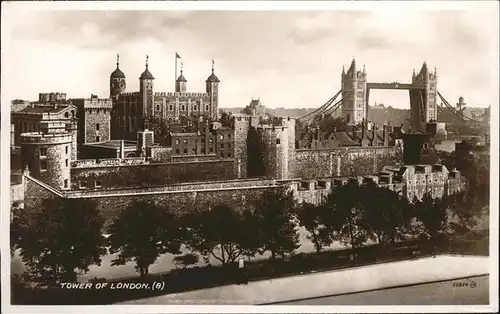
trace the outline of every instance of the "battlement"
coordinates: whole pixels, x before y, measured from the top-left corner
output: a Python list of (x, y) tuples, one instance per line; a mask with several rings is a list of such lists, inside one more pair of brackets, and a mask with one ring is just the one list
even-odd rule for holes
[(54, 133), (49, 133), (45, 134), (40, 132), (32, 132), (30, 133), (22, 133), (21, 138), (22, 144), (34, 145), (53, 144), (57, 144), (72, 143), (72, 135), (66, 132)]
[(122, 159), (116, 158), (90, 159), (86, 159), (76, 160), (71, 162), (71, 168), (86, 168), (103, 167), (122, 166), (139, 165), (150, 164), (144, 157), (130, 157)]
[(120, 97), (127, 97), (138, 96), (142, 93), (138, 92), (128, 92), (124, 93), (122, 93), (121, 92)]
[(261, 131), (272, 131), (270, 132), (279, 131), (285, 131), (289, 128), (287, 126), (279, 125), (278, 126), (272, 125), (257, 125), (256, 128), (256, 130)]
[(39, 102), (53, 102), (66, 101), (67, 94), (65, 93), (54, 92), (51, 92), (47, 93), (39, 93)]
[(95, 96), (93, 94), (91, 98), (83, 98), (71, 99), (73, 103), (78, 104), (83, 104), (84, 109), (111, 109), (112, 107), (112, 100), (108, 98), (99, 98)]
[(195, 97), (193, 98), (207, 97), (211, 95), (209, 93), (189, 92), (156, 92), (155, 91), (154, 96), (169, 97)]

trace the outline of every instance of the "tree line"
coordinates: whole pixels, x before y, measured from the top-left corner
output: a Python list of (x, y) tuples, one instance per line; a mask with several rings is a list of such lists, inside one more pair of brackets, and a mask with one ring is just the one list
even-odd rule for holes
[[(352, 258), (356, 258), (358, 248), (367, 244), (370, 240), (384, 245), (419, 237), (432, 241), (456, 232), (465, 232), (474, 226), (476, 218), (479, 214), (477, 197), (467, 192), (435, 199), (426, 193), (421, 200), (415, 199), (410, 202), (399, 193), (372, 184), (359, 185), (354, 181), (334, 188), (320, 205), (296, 202), (291, 191), (284, 188), (265, 191), (257, 201), (242, 208), (235, 208), (223, 203), (203, 211), (193, 212), (180, 216), (166, 205), (140, 199), (134, 200), (113, 220), (103, 236), (104, 221), (94, 201), (81, 199), (44, 199), (39, 206), (14, 210), (11, 225), (11, 250), (18, 249), (31, 281), (44, 285), (75, 281), (79, 274), (86, 273), (91, 265), (100, 265), (102, 256), (108, 253), (116, 254), (111, 265), (123, 265), (128, 262), (134, 262), (137, 272), (142, 276), (147, 275), (149, 267), (163, 254), (177, 255), (175, 262), (182, 264), (196, 264), (200, 255), (206, 260), (211, 257), (219, 261), (223, 267), (232, 264), (242, 257), (253, 257), (258, 254), (269, 253), (272, 260), (291, 254), (300, 247), (299, 227), (304, 227), (318, 252), (328, 247), (334, 242), (340, 242), (352, 248)], [(181, 247), (191, 252), (182, 256)]]

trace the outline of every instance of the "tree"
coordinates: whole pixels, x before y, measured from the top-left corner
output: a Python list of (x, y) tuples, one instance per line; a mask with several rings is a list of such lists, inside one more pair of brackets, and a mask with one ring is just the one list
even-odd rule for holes
[(295, 206), (295, 201), (292, 192), (282, 188), (271, 190), (266, 190), (261, 197), (255, 204), (253, 213), (255, 228), (255, 239), (258, 244), (260, 255), (269, 250), (273, 262), (278, 254), (282, 256), (286, 253), (291, 253), (300, 246), (299, 241), (299, 234), (297, 228), (296, 218), (294, 214)]
[(225, 204), (220, 204), (211, 209), (192, 215), (189, 226), (190, 230), (190, 238), (187, 245), (189, 248), (198, 252), (205, 257), (211, 256), (221, 262), (223, 266), (236, 261), (237, 258), (245, 252), (245, 248), (246, 239), (249, 235), (245, 233), (244, 227), (246, 223), (243, 219), (243, 216)]
[(306, 237), (312, 241), (317, 252), (319, 253), (323, 247), (328, 246), (333, 242), (327, 231), (326, 225), (322, 219), (324, 212), (324, 207), (308, 203), (302, 203), (298, 210), (298, 216), (300, 225), (304, 227), (310, 234)]
[(351, 182), (335, 187), (326, 199), (325, 205), (325, 214), (324, 218), (325, 224), (332, 240), (337, 240), (352, 247), (352, 256), (354, 260), (357, 254), (356, 252), (368, 239), (369, 232), (364, 227), (362, 221), (363, 214), (361, 198), (361, 188), (357, 182)]
[(397, 241), (405, 239), (411, 228), (411, 212), (408, 211), (408, 202), (395, 192), (385, 187), (379, 187), (373, 184), (369, 184), (361, 188), (363, 197), (362, 204), (362, 217), (361, 222), (363, 228), (376, 235), (378, 243), (385, 245), (389, 244), (393, 244)]
[(448, 201), (446, 198), (442, 199), (436, 198), (435, 200), (430, 193), (426, 193), (420, 201), (414, 202), (416, 212), (416, 216), (422, 227), (422, 237), (430, 241), (432, 252), (434, 253), (435, 240), (446, 239), (448, 234), (448, 224), (447, 205)]
[(118, 256), (112, 261), (112, 265), (122, 265), (133, 260), (136, 264), (136, 269), (142, 277), (148, 274), (149, 266), (154, 263), (159, 256), (166, 253), (176, 254), (180, 254), (180, 248), (183, 237), (182, 229), (176, 216), (167, 208), (162, 207), (150, 201), (134, 200), (128, 207), (124, 209), (116, 219), (112, 222), (109, 232), (110, 253), (118, 253)]
[(92, 264), (100, 265), (102, 255), (106, 253), (105, 244), (105, 239), (102, 234), (103, 221), (95, 201), (80, 199), (70, 199), (52, 198), (42, 200), (38, 205), (28, 206), (14, 211), (11, 226), (11, 244), (16, 249), (20, 249), (20, 254), (33, 281), (41, 285), (50, 285), (65, 281), (69, 282), (76, 281), (79, 272), (87, 272)]
[(199, 260), (199, 257), (196, 255), (191, 253), (189, 254), (185, 254), (180, 256), (176, 256), (174, 259), (174, 263), (177, 265), (181, 265), (185, 268), (184, 269), (188, 266), (197, 264)]

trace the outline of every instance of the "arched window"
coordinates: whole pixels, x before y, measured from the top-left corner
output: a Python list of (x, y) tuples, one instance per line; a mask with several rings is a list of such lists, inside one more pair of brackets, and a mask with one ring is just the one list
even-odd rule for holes
[(75, 118), (75, 113), (73, 109), (71, 112), (72, 119), (73, 118)]
[(194, 112), (195, 111), (197, 111), (197, 106), (195, 104), (193, 107)]
[(65, 118), (69, 118), (69, 114), (67, 111), (64, 115)]

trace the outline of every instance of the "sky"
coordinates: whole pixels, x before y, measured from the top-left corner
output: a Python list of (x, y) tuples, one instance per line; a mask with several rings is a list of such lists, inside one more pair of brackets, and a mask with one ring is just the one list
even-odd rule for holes
[[(185, 10), (142, 10), (140, 5), (112, 7), (131, 10), (113, 10), (109, 7), (91, 6), (91, 10), (81, 11), (77, 6), (48, 9), (49, 2), (28, 5), (2, 4), (2, 67), (8, 69), (2, 79), (2, 93), (9, 99), (37, 100), (39, 92), (66, 92), (70, 98), (88, 97), (92, 94), (109, 97), (109, 75), (116, 67), (116, 54), (120, 53), (120, 68), (126, 75), (128, 92), (138, 91), (140, 75), (145, 67), (145, 56), (149, 55), (149, 69), (155, 77), (154, 89), (157, 93), (174, 91), (174, 68), (176, 52), (181, 56), (188, 92), (205, 92), (205, 81), (211, 72), (211, 60), (215, 59), (215, 73), (221, 81), (219, 89), (219, 107), (242, 107), (258, 96), (266, 107), (305, 108), (319, 107), (340, 89), (342, 66), (348, 68), (354, 56), (359, 69), (365, 64), (369, 82), (410, 82), (413, 69), (419, 70), (425, 60), (431, 69), (438, 68), (438, 91), (453, 105), (462, 95), (469, 106), (488, 106), (499, 102), (498, 79), (498, 3), (491, 1), (437, 11), (437, 5), (405, 6), (393, 2), (380, 6), (362, 6), (352, 4), (346, 7), (330, 7), (325, 11), (320, 4), (291, 11), (262, 11), (262, 6), (246, 6), (254, 11), (194, 11), (197, 7), (191, 5)], [(370, 91), (370, 104), (377, 102), (399, 108), (410, 108), (407, 91)]]

